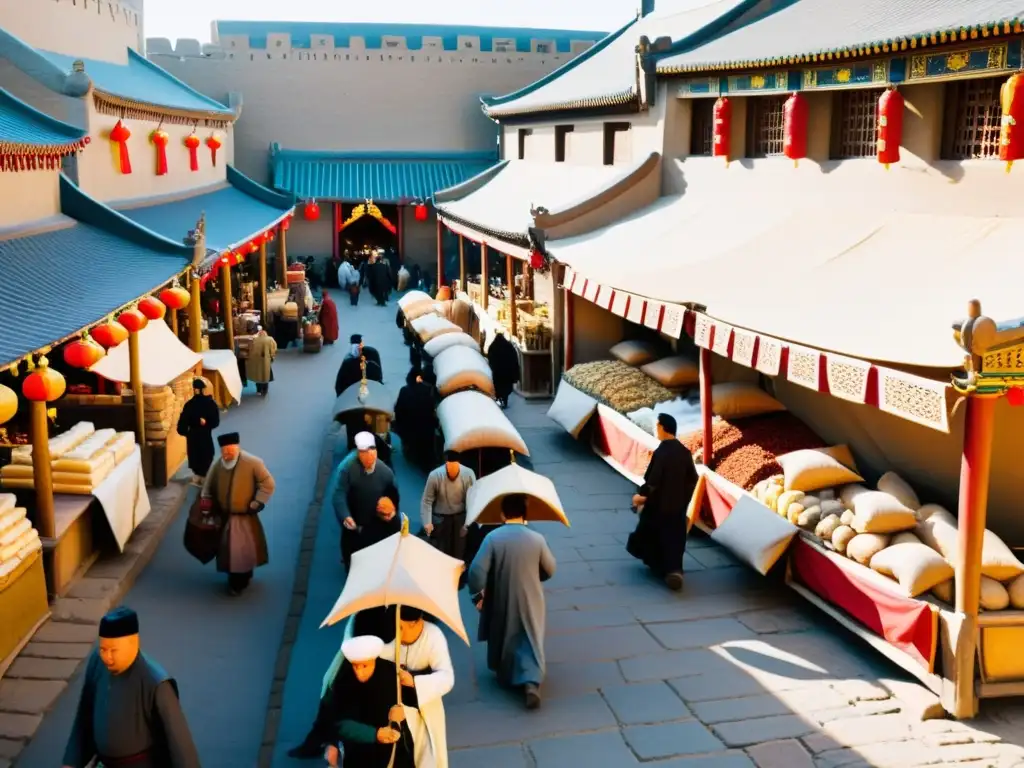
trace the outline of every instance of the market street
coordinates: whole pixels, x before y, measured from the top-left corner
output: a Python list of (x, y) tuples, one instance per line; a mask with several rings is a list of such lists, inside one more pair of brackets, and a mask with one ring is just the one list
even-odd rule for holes
[[(539, 524), (558, 559), (558, 574), (548, 585), (547, 681), (541, 710), (525, 712), (520, 699), (499, 689), (485, 664), (486, 646), (475, 643), (476, 613), (463, 592), (462, 610), (474, 645), (469, 648), (449, 634), (457, 684), (446, 700), (451, 768), (553, 768), (566, 765), (738, 768), (742, 766), (905, 766), (972, 761), (971, 765), (1024, 766), (1024, 707), (988, 702), (976, 723), (919, 722), (908, 714), (920, 703), (920, 688), (816, 612), (804, 609), (787, 591), (743, 567), (701, 535), (692, 535), (686, 555), (686, 584), (681, 594), (670, 593), (625, 552), (623, 544), (636, 519), (627, 509), (632, 486), (546, 418), (547, 402), (527, 403), (516, 397), (508, 413), (530, 446), (534, 469), (554, 478), (573, 528)], [(408, 353), (394, 324), (395, 303), (382, 310), (365, 299), (356, 310), (339, 301), (342, 341), (317, 356), (282, 350), (274, 369), (276, 378), (266, 401), (247, 393), (244, 404), (225, 415), (221, 430), (239, 429), (244, 448), (263, 457), (277, 480), (277, 493), (263, 516), (270, 547), (270, 565), (258, 571), (252, 590), (236, 600), (226, 596), (222, 576), (190, 559), (180, 544), (186, 516), (181, 515), (126, 601), (141, 614), (143, 648), (175, 675), (204, 764), (213, 768), (263, 768), (259, 756), (269, 701), (273, 712), (278, 693), (271, 693), (279, 645), (284, 634), (302, 533), (333, 400), (332, 383), (350, 332), (361, 332), (381, 353), (386, 383), (397, 390), (408, 368)], [(315, 711), (321, 678), (339, 645), (343, 626), (318, 629), (341, 589), (337, 524), (328, 504), (319, 517), (304, 611), (291, 653), (272, 766), (319, 765), (287, 759), (284, 752), (302, 739)], [(79, 689), (72, 684), (16, 765), (27, 768), (58, 765)], [(403, 511), (417, 524), (423, 475), (410, 469), (395, 451)]]

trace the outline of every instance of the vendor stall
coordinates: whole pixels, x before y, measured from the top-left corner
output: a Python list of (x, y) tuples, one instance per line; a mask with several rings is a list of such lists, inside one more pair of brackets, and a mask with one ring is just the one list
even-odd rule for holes
[(14, 494), (0, 492), (0, 614), (4, 619), (0, 624), (0, 679), (35, 631), (50, 617), (42, 555), (42, 543), (38, 533), (29, 520), (26, 508), (18, 506)]

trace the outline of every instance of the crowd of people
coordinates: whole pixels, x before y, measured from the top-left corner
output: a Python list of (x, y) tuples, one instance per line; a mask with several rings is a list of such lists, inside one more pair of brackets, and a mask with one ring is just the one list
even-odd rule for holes
[[(484, 525), (467, 520), (467, 499), (479, 478), (456, 451), (437, 452), (437, 395), (422, 355), (413, 349), (407, 380), (398, 395), (391, 425), (412, 465), (428, 470), (419, 503), (420, 536), (447, 555), (465, 563), (459, 586), (466, 589), (479, 614), (477, 640), (487, 644), (487, 664), (501, 685), (519, 693), (527, 710), (540, 707), (545, 676), (545, 582), (556, 574), (557, 562), (542, 533), (528, 526), (529, 496), (516, 492), (500, 498), (501, 523)], [(355, 768), (448, 768), (443, 699), (456, 682), (445, 634), (425, 612), (405, 606), (363, 609), (350, 619), (339, 652), (325, 675), (314, 720), (305, 739), (287, 753), (295, 759), (325, 759), (328, 765)], [(199, 758), (180, 704), (175, 681), (140, 650), (138, 617), (128, 608), (118, 608), (101, 621), (99, 646), (89, 661), (75, 723), (66, 748), (64, 766), (84, 768), (96, 759), (105, 768), (199, 768)], [(238, 596), (249, 586), (255, 570), (268, 562), (267, 543), (259, 516), (274, 495), (275, 480), (262, 460), (242, 450), (238, 432), (218, 434), (220, 457), (216, 458), (212, 438), (220, 419), (203, 379), (194, 380), (194, 398), (186, 405), (179, 429), (187, 439), (189, 467), (201, 489), (186, 526), (186, 548), (204, 564), (215, 559), (217, 570), (226, 574), (229, 593)], [(375, 432), (369, 420), (357, 411), (344, 421), (349, 449), (334, 468), (328, 498), (339, 527), (339, 558), (348, 576), (354, 554), (401, 532), (409, 517), (402, 512), (398, 481), (390, 459), (390, 436)], [(682, 588), (687, 509), (698, 478), (692, 457), (676, 438), (674, 418), (662, 413), (658, 420), (659, 445), (632, 504), (640, 518), (626, 548), (672, 589)], [(335, 394), (384, 380), (380, 354), (354, 333), (336, 376)], [(506, 406), (519, 370), (512, 371), (503, 335), (493, 339), (488, 352), (500, 404)]]

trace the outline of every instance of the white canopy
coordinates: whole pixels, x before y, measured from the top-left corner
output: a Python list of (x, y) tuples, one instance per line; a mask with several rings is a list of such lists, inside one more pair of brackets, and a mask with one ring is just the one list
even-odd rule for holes
[(462, 391), (443, 399), (437, 409), (437, 415), (445, 440), (444, 449), (462, 452), (486, 448), (505, 448), (529, 457), (529, 450), (519, 433), (492, 398), (477, 391)]
[(483, 524), (498, 524), (502, 522), (500, 509), (502, 498), (512, 494), (524, 494), (527, 498), (527, 518), (528, 522), (553, 521), (569, 526), (569, 522), (554, 484), (550, 479), (514, 463), (476, 481), (468, 491), (466, 503), (467, 511), (466, 526), (476, 522)]
[[(165, 386), (179, 376), (203, 361), (202, 355), (194, 352), (181, 342), (163, 320), (151, 320), (139, 334), (139, 360), (143, 384), (147, 386)], [(106, 355), (89, 370), (113, 382), (130, 383), (129, 357), (129, 344), (127, 340), (109, 351)]]

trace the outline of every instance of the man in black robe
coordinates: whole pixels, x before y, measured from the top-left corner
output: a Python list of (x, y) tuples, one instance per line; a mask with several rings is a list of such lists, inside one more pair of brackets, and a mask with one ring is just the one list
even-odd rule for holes
[(106, 768), (200, 768), (199, 757), (178, 698), (177, 685), (164, 670), (139, 650), (139, 620), (134, 610), (122, 607), (109, 612), (101, 621), (99, 629), (99, 645), (89, 658), (77, 711), (62, 762), (64, 768), (85, 768), (95, 759)]
[[(401, 686), (402, 703), (395, 702), (398, 695), (396, 688), (397, 672), (395, 662), (378, 658), (384, 644), (378, 637), (364, 635), (352, 638), (341, 645), (345, 660), (326, 694), (328, 717), (333, 726), (333, 741), (342, 745), (345, 768), (386, 768), (389, 764), (396, 768), (415, 768), (413, 742), (402, 705), (419, 707), (414, 687)], [(330, 766), (341, 766), (341, 755), (337, 746), (329, 745), (324, 756)]]
[(433, 468), (437, 425), (434, 389), (424, 382), (419, 368), (412, 368), (407, 376), (406, 385), (399, 392), (394, 408), (394, 419), (390, 428), (401, 438), (403, 451), (412, 463), (425, 468)]
[(369, 283), (370, 291), (376, 301), (378, 306), (385, 306), (391, 287), (391, 277), (389, 268), (386, 262), (378, 255), (374, 259), (369, 265), (367, 269), (367, 278)]
[(335, 386), (336, 396), (340, 396), (349, 386), (361, 382), (363, 376), (362, 359), (366, 359), (366, 379), (380, 383), (384, 382), (383, 377), (379, 352), (372, 347), (364, 345), (360, 334), (352, 334), (350, 338), (350, 349), (341, 363), (336, 377)]
[(644, 483), (632, 500), (633, 505), (639, 512), (640, 517), (636, 528), (627, 540), (626, 551), (643, 562), (672, 589), (678, 591), (683, 587), (683, 559), (687, 535), (686, 513), (698, 480), (698, 476), (691, 453), (676, 437), (676, 421), (670, 414), (660, 413), (657, 420), (657, 436), (661, 442), (653, 454), (644, 478)]
[(178, 434), (186, 438), (188, 465), (194, 476), (192, 484), (201, 485), (216, 453), (211, 432), (219, 426), (220, 416), (219, 408), (211, 395), (205, 393), (206, 385), (203, 379), (196, 377), (193, 381), (193, 396), (184, 406), (178, 420), (177, 429)]
[(518, 352), (512, 343), (506, 339), (501, 332), (497, 332), (488, 349), (487, 357), (491, 370), (498, 404), (503, 408), (508, 408), (508, 399), (520, 377), (520, 368)]

